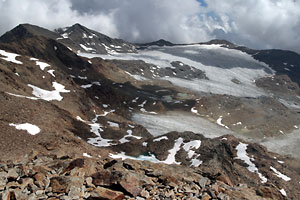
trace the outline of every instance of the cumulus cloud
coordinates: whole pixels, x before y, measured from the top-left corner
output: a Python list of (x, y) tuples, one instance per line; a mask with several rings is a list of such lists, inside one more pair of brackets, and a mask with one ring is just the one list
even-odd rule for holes
[(42, 26), (51, 29), (68, 26), (78, 22), (90, 28), (113, 37), (118, 37), (133, 42), (147, 42), (156, 40), (162, 38), (177, 43), (201, 42), (216, 38), (225, 39), (254, 48), (279, 48), (288, 49), (300, 52), (300, 4), (299, 0), (251, 0), (244, 1), (240, 0), (230, 0), (226, 1), (216, 0), (149, 0), (145, 1), (137, 0), (112, 0), (108, 1), (104, 0), (46, 0), (2, 0), (0, 3), (0, 17), (2, 22), (0, 28), (0, 34), (4, 33), (15, 26), (20, 23), (30, 23)]
[(281, 48), (294, 50), (300, 52), (300, 0), (249, 0), (245, 1), (237, 0), (222, 1), (216, 0), (209, 0), (207, 4), (209, 11), (214, 13), (218, 16), (228, 18), (224, 21), (231, 25), (231, 31), (223, 36), (228, 37), (234, 35), (239, 42), (243, 42), (254, 47), (271, 48)]
[(117, 30), (114, 25), (113, 18), (113, 13), (99, 13), (91, 15), (84, 13), (80, 13), (76, 10), (72, 9), (72, 3), (68, 0), (21, 0), (23, 1), (15, 0), (0, 0), (0, 17), (1, 21), (0, 34), (2, 34), (7, 31), (13, 28), (21, 23), (28, 23), (38, 25), (52, 30), (56, 28), (61, 27), (69, 26), (75, 23), (80, 23), (86, 26), (103, 30), (104, 33), (110, 35), (117, 35)]

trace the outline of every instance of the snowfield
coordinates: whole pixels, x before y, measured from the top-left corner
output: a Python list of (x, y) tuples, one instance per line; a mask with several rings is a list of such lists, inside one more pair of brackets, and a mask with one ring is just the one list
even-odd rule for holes
[[(218, 94), (225, 94), (243, 97), (255, 97), (263, 95), (267, 95), (255, 85), (255, 80), (267, 76), (273, 75), (274, 73), (267, 65), (256, 60), (249, 55), (240, 51), (231, 49), (224, 48), (219, 45), (181, 45), (183, 46), (165, 47), (153, 47), (145, 50), (141, 50), (137, 53), (125, 53), (123, 54), (115, 53), (107, 55), (81, 53), (80, 55), (89, 58), (96, 57), (100, 57), (104, 59), (135, 60), (142, 60), (160, 67), (165, 68), (167, 67), (174, 68), (171, 64), (174, 60), (196, 68), (205, 72), (209, 80), (203, 79), (194, 79), (188, 80), (175, 77), (162, 77), (159, 79), (164, 79), (170, 81), (177, 86), (190, 89), (197, 92), (202, 92)], [(233, 80), (237, 80), (241, 83), (234, 83)]]

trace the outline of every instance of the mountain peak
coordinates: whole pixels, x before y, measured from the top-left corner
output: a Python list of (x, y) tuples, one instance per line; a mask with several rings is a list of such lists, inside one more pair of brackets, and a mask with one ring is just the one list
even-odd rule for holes
[(57, 38), (57, 34), (46, 29), (38, 26), (26, 23), (24, 24), (20, 24), (16, 27), (10, 31), (6, 32), (3, 36), (0, 37), (0, 41), (5, 43), (15, 41), (24, 38), (36, 36), (41, 36), (51, 38)]
[(230, 42), (226, 40), (216, 39), (212, 39), (214, 40), (210, 40), (209, 42), (206, 42), (206, 44), (218, 44), (232, 46), (237, 46), (235, 44)]
[(159, 39), (159, 40), (153, 42), (140, 44), (138, 45), (142, 47), (151, 46), (174, 46), (174, 44), (168, 41), (163, 39)]

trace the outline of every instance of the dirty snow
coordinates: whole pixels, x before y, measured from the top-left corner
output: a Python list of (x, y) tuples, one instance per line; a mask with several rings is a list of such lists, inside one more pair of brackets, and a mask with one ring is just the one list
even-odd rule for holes
[(18, 54), (6, 52), (5, 50), (0, 50), (0, 55), (5, 56), (3, 57), (5, 58), (1, 57), (0, 58), (7, 61), (12, 62), (16, 64), (24, 64), (20, 61), (16, 60), (16, 57), (21, 55)]
[(265, 183), (267, 182), (267, 178), (262, 175), (258, 170), (258, 169), (255, 165), (251, 160), (246, 151), (247, 149), (248, 144), (245, 144), (240, 142), (239, 145), (238, 144), (236, 148), (237, 152), (237, 157), (234, 159), (239, 159), (244, 161), (248, 166), (247, 168), (250, 172), (254, 172), (257, 173), (261, 180), (261, 183)]
[(40, 128), (38, 126), (28, 123), (18, 124), (10, 123), (9, 126), (13, 126), (18, 130), (26, 130), (29, 134), (34, 135), (38, 134), (40, 132)]
[(189, 131), (196, 133), (200, 133), (209, 138), (217, 137), (228, 134), (232, 134), (238, 136), (234, 132), (227, 129), (222, 128), (219, 126), (211, 122), (206, 119), (196, 116), (189, 112), (182, 112), (170, 111), (165, 114), (153, 115), (138, 113), (134, 113), (132, 116), (132, 120), (138, 124), (144, 126), (154, 137), (159, 136), (172, 131), (176, 131), (180, 132)]
[(55, 100), (60, 101), (64, 98), (59, 94), (62, 93), (66, 93), (70, 92), (70, 90), (66, 90), (64, 85), (63, 87), (63, 85), (56, 82), (52, 82), (52, 87), (56, 90), (50, 91), (42, 89), (30, 84), (27, 85), (33, 89), (32, 94), (36, 97), (40, 99), (47, 100), (45, 101), (50, 101)]

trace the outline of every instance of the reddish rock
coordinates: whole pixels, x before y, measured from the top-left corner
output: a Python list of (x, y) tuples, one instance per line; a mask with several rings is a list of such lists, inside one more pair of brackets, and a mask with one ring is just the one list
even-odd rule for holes
[(56, 193), (66, 193), (67, 191), (68, 183), (68, 179), (65, 177), (59, 176), (61, 177), (54, 177), (50, 179), (50, 187), (52, 187), (52, 191)]
[(222, 174), (216, 178), (218, 180), (232, 187), (233, 185), (233, 184), (229, 178), (229, 177), (223, 174)]
[(101, 187), (97, 187), (92, 193), (91, 191), (91, 198), (95, 200), (121, 200), (125, 197), (123, 193), (118, 191), (114, 191), (106, 188)]
[(120, 185), (128, 192), (135, 197), (139, 195), (141, 193), (142, 189), (141, 182), (139, 178), (138, 179), (137, 174), (129, 174), (129, 173), (125, 175), (120, 182)]

